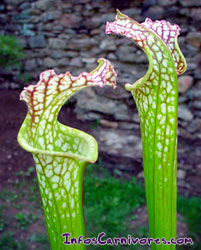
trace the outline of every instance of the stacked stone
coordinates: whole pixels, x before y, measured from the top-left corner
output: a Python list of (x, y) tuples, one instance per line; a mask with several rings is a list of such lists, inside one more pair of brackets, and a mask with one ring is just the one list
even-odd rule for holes
[[(201, 0), (167, 0), (113, 1), (83, 0), (56, 1), (50, 0), (27, 1), (19, 0), (4, 0), (0, 5), (0, 26), (2, 35), (13, 34), (19, 37), (28, 56), (24, 63), (26, 71), (31, 73), (33, 77), (33, 82), (37, 82), (39, 72), (52, 68), (58, 73), (69, 71), (75, 76), (84, 71), (91, 71), (96, 65), (97, 59), (101, 57), (109, 59), (113, 64), (118, 74), (118, 87), (115, 91), (108, 88), (99, 89), (91, 88), (80, 93), (73, 98), (76, 103), (75, 110), (78, 119), (91, 121), (98, 120), (100, 125), (92, 132), (99, 141), (100, 147), (100, 152), (104, 157), (107, 166), (116, 167), (133, 172), (140, 177), (142, 176), (142, 160), (139, 118), (137, 114), (137, 110), (130, 94), (124, 90), (124, 83), (132, 83), (144, 75), (148, 67), (148, 61), (144, 53), (126, 38), (109, 35), (105, 35), (105, 22), (114, 20), (116, 7), (128, 16), (141, 23), (147, 16), (153, 20), (162, 19), (178, 24), (181, 28), (181, 34), (179, 38), (179, 45), (187, 61), (188, 68), (186, 74), (179, 77), (179, 110), (178, 114), (179, 122), (178, 165), (179, 169), (178, 173), (179, 187), (183, 190), (198, 191), (201, 180), (200, 158), (201, 154), (201, 46), (201, 32), (200, 28), (201, 14)], [(3, 80), (1, 87), (5, 86)]]

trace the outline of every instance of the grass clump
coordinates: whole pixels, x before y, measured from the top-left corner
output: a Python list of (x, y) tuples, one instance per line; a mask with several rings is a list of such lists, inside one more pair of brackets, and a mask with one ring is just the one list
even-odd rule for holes
[(15, 234), (12, 232), (6, 232), (2, 234), (0, 238), (0, 249), (3, 250), (28, 250), (28, 247), (25, 241), (21, 240), (16, 240), (15, 238)]
[(49, 242), (48, 238), (46, 234), (33, 233), (29, 239), (31, 243), (39, 243), (42, 247), (43, 250), (47, 250), (51, 249), (49, 247)]
[[(145, 196), (144, 187), (137, 183), (134, 177), (130, 180), (117, 179), (117, 178), (110, 175), (103, 167), (99, 165), (89, 165), (86, 169), (84, 180), (84, 208), (85, 213), (86, 225), (87, 237), (97, 237), (98, 233), (105, 232), (107, 238), (117, 237), (124, 236), (126, 237), (129, 232), (129, 225), (128, 221), (132, 218), (134, 210), (141, 206), (145, 204)], [(101, 249), (109, 249), (109, 246), (101, 246)], [(93, 246), (91, 244), (90, 249), (97, 248), (99, 246)], [(136, 249), (125, 246), (130, 249)], [(118, 250), (117, 246), (114, 247)]]
[(14, 202), (16, 202), (18, 198), (18, 195), (15, 191), (11, 190), (10, 192), (10, 190), (6, 188), (7, 189), (2, 190), (0, 193), (0, 199), (9, 203)]
[[(13, 76), (16, 81), (20, 83), (20, 87), (22, 83), (24, 83), (29, 82), (32, 78), (32, 77), (31, 73), (27, 72), (26, 72), (23, 61), (26, 59), (26, 55), (25, 51), (22, 46), (19, 39), (15, 36), (11, 35), (0, 35), (0, 68), (4, 69), (4, 74), (8, 74), (11, 79), (10, 79), (11, 81)], [(14, 75), (16, 76), (15, 78)]]
[(1, 35), (0, 38), (0, 67), (8, 69), (12, 66), (16, 66), (17, 68), (21, 68), (22, 64), (21, 66), (20, 60), (26, 57), (21, 46), (18, 39), (14, 36), (8, 35), (10, 36)]
[(15, 216), (16, 221), (17, 219), (17, 226), (23, 230), (27, 229), (27, 227), (36, 221), (36, 216), (33, 214), (25, 214), (21, 212), (17, 213)]
[(0, 233), (4, 231), (5, 230), (7, 226), (7, 222), (4, 216), (3, 210), (4, 211), (6, 207), (4, 205), (0, 205)]
[[(199, 197), (192, 197), (188, 198), (186, 197), (178, 196), (178, 212), (182, 214), (184, 217), (185, 222), (188, 224), (189, 236), (190, 237), (193, 239), (194, 243), (195, 244), (190, 247), (192, 249), (201, 249), (201, 241), (200, 243), (201, 235), (201, 229), (200, 225), (201, 219), (201, 198)], [(188, 249), (189, 246), (185, 247), (182, 249)]]

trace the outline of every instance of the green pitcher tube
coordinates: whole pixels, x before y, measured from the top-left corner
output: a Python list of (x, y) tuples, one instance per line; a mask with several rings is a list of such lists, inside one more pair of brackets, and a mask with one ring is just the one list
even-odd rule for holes
[(152, 243), (152, 249), (175, 249), (175, 245), (171, 244), (170, 240), (174, 237), (176, 240), (176, 208), (177, 186), (176, 182), (177, 164), (177, 110), (178, 102), (177, 75), (182, 74), (186, 69), (186, 65), (185, 60), (178, 46), (177, 37), (179, 34), (179, 27), (163, 20), (154, 22), (147, 18), (145, 22), (140, 24), (127, 17), (118, 11), (115, 21), (106, 25), (106, 34), (111, 33), (123, 35), (129, 38), (133, 41), (144, 51), (148, 58), (149, 62), (149, 67), (147, 73), (135, 83), (125, 85), (126, 90), (131, 91), (137, 106), (140, 118), (141, 132), (143, 151), (143, 162), (145, 181), (146, 196), (148, 212), (150, 237), (154, 239), (159, 238), (165, 238), (169, 243), (159, 245)]

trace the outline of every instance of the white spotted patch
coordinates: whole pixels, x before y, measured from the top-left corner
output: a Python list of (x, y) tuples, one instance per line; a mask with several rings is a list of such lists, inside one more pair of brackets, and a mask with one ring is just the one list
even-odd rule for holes
[(48, 178), (51, 178), (53, 175), (53, 171), (51, 170), (45, 169), (45, 173)]
[(164, 115), (166, 112), (166, 107), (165, 103), (162, 103), (161, 106), (161, 111)]
[(64, 180), (68, 180), (70, 177), (70, 173), (68, 171), (64, 176)]
[(57, 176), (53, 176), (51, 179), (52, 182), (55, 183), (59, 183), (59, 177)]
[(157, 143), (157, 147), (160, 151), (162, 148), (162, 144), (161, 143)]
[(51, 163), (53, 159), (52, 158), (51, 156), (46, 156), (46, 162), (47, 164)]

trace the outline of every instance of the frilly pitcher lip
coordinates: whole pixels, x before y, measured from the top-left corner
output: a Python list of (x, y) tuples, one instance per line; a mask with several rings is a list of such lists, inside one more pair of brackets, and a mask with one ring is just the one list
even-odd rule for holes
[[(93, 78), (92, 79), (96, 82), (99, 87), (103, 87), (103, 86), (108, 84), (114, 88), (116, 88), (116, 80), (117, 74), (115, 70), (114, 71), (114, 67), (107, 59), (103, 58), (100, 58), (97, 60), (98, 64), (97, 68), (90, 72), (85, 74), (91, 74)], [(101, 71), (101, 66), (104, 66), (105, 64), (105, 69), (102, 69)], [(106, 70), (108, 71), (104, 76), (104, 74)], [(101, 79), (101, 81), (98, 80), (99, 76)], [(101, 73), (98, 72), (100, 69)], [(98, 75), (98, 79), (97, 77)]]
[(130, 91), (134, 90), (142, 86), (144, 81), (146, 81), (148, 75), (153, 67), (153, 61), (151, 53), (149, 51), (150, 43), (154, 44), (160, 41), (167, 50), (167, 52), (171, 57), (174, 64), (175, 72), (178, 76), (186, 71), (186, 62), (184, 57), (178, 45), (177, 36), (178, 38), (180, 27), (176, 24), (171, 24), (164, 20), (158, 21), (160, 20), (153, 21), (147, 17), (144, 23), (139, 23), (127, 16), (123, 14), (117, 9), (117, 14), (113, 22), (107, 22), (105, 34), (116, 34), (125, 36), (131, 39), (142, 49), (143, 49), (147, 56), (149, 61), (149, 67), (147, 72), (144, 77), (141, 78), (136, 82), (132, 84), (126, 84), (125, 88)]
[[(27, 103), (35, 88), (41, 87), (46, 83), (48, 76), (50, 79), (53, 78), (64, 79), (65, 77), (69, 78), (73, 82), (80, 81), (83, 77), (87, 83), (87, 78), (88, 80), (88, 86), (97, 86), (102, 87), (105, 85), (109, 85), (113, 87), (114, 88), (116, 88), (116, 80), (117, 74), (114, 69), (113, 65), (107, 59), (103, 58), (99, 58), (97, 61), (98, 65), (94, 70), (89, 73), (87, 72), (83, 72), (78, 75), (79, 76), (73, 76), (68, 70), (66, 73), (56, 74), (55, 70), (50, 69), (45, 71), (40, 74), (39, 80), (38, 84), (30, 85), (24, 88), (20, 95), (20, 100), (24, 101)], [(63, 86), (61, 91), (65, 90)], [(68, 84), (65, 85), (68, 86)]]

